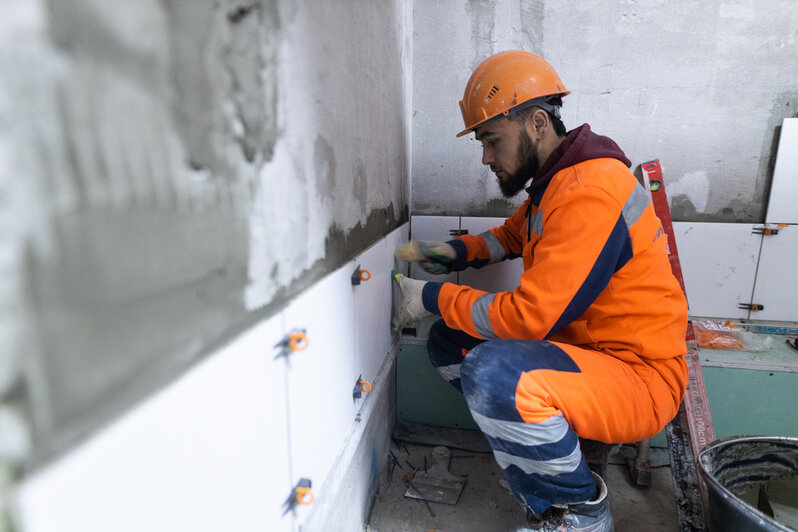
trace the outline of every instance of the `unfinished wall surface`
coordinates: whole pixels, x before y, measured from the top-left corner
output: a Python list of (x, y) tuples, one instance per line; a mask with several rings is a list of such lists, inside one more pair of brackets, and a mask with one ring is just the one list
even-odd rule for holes
[(554, 65), (571, 94), (564, 99), (563, 118), (569, 130), (587, 121), (594, 131), (614, 138), (636, 166), (651, 159), (661, 159), (674, 220), (740, 222), (760, 222), (764, 219), (774, 152), (782, 119), (798, 114), (798, 11), (793, 0), (737, 1), (712, 0), (698, 4), (649, 0), (544, 2), (540, 0), (444, 0), (436, 2), (416, 2), (414, 15), (413, 146), (413, 214), (491, 216), (508, 215), (522, 199), (503, 200), (491, 173), (480, 164), (480, 144), (471, 138), (454, 138), (463, 126), (458, 104), (471, 71), (487, 56), (506, 49), (524, 49), (543, 56)]
[(284, 307), (291, 298), (408, 218), (409, 141), (406, 106), (410, 75), (410, 10), (403, 2), (204, 1), (182, 0), (6, 0), (0, 6), (0, 385), (0, 398), (31, 421), (34, 437), (32, 464), (64, 448), (169, 380), (252, 324)]

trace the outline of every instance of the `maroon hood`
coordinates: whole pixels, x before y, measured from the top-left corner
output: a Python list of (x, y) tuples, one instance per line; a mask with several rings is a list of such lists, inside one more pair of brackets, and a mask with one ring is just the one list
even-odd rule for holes
[(548, 183), (552, 176), (561, 170), (587, 160), (602, 158), (614, 158), (624, 163), (627, 167), (631, 167), (631, 162), (613, 140), (608, 137), (594, 134), (587, 123), (569, 131), (558, 147), (554, 150), (536, 174), (527, 190), (530, 194), (536, 189)]

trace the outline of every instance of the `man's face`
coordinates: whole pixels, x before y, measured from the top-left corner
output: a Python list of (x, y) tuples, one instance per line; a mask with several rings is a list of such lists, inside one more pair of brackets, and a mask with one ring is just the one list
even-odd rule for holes
[(489, 166), (496, 176), (502, 192), (505, 197), (512, 197), (525, 188), (526, 183), (535, 175), (539, 168), (539, 162), (536, 143), (532, 141), (523, 126), (524, 120), (511, 121), (505, 118), (500, 118), (476, 129), (475, 136), (482, 144), (483, 152), (482, 163)]

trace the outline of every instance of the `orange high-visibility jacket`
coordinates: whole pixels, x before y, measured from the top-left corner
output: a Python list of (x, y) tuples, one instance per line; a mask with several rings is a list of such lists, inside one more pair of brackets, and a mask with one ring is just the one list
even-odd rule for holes
[[(608, 141), (621, 155), (585, 159), (557, 170), (544, 187), (530, 188), (530, 198), (501, 226), (480, 235), (465, 235), (451, 242), (459, 254), (453, 269), (481, 265), (521, 255), (525, 269), (517, 289), (493, 294), (451, 283), (426, 283), (423, 294), (425, 308), (441, 315), (448, 326), (482, 339), (502, 338), (556, 341), (601, 351), (633, 363), (641, 363), (640, 358), (653, 360), (679, 357), (686, 353), (687, 303), (669, 263), (664, 232), (647, 193), (628, 169), (625, 157), (612, 140), (593, 134), (585, 124), (579, 133)], [(679, 360), (678, 379), (677, 389), (686, 383), (686, 368)]]

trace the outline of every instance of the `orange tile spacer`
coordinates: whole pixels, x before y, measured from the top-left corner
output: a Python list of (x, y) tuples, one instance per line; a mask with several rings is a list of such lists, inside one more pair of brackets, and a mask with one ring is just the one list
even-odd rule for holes
[(363, 393), (367, 393), (372, 390), (372, 386), (370, 382), (362, 380), (362, 375), (360, 375), (357, 380), (355, 386), (353, 390), (353, 398), (357, 399), (361, 398)]
[(274, 359), (284, 356), (286, 357), (295, 352), (304, 350), (308, 347), (309, 343), (305, 329), (295, 329), (286, 336), (275, 345), (274, 348), (279, 350)]
[(295, 489), (296, 495), (296, 500), (298, 504), (303, 505), (309, 505), (314, 501), (315, 497), (313, 493), (309, 487), (298, 487)]
[(356, 286), (363, 282), (367, 281), (371, 279), (371, 273), (367, 270), (361, 268), (359, 264), (354, 271), (351, 276), (351, 285)]
[(293, 332), (289, 335), (288, 344), (291, 352), (301, 351), (306, 349), (309, 344), (305, 330)]
[(283, 515), (293, 511), (297, 505), (308, 505), (312, 503), (315, 497), (311, 490), (312, 482), (309, 478), (301, 478), (295, 487), (291, 491), (288, 497), (283, 504)]

